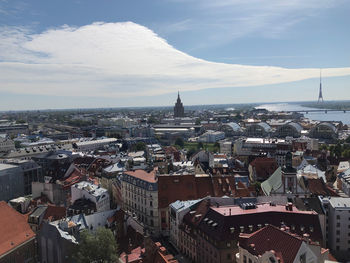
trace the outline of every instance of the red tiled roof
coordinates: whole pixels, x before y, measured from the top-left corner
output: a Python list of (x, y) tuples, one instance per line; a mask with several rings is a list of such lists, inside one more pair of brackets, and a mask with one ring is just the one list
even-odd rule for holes
[(167, 155), (168, 155), (172, 154), (177, 153), (179, 152), (176, 147), (172, 146), (168, 146), (164, 147), (164, 150)]
[(88, 168), (88, 171), (94, 173), (99, 170), (108, 166), (111, 164), (111, 161), (107, 160), (103, 158), (95, 158), (93, 162), (92, 162)]
[(243, 248), (247, 250), (252, 254), (256, 256), (263, 255), (267, 251), (273, 250), (276, 255), (280, 253), (280, 259), (283, 259), (283, 263), (293, 263), (303, 241), (302, 239), (298, 237), (271, 225), (269, 225), (253, 233), (249, 234), (240, 234), (239, 239), (239, 245)]
[[(142, 248), (140, 247), (136, 247), (138, 248), (133, 249), (130, 254), (128, 254), (128, 262), (131, 263), (137, 263), (142, 262), (141, 254), (142, 252)], [(124, 251), (120, 256), (120, 259), (123, 261), (121, 262), (126, 262), (126, 255), (127, 255)]]
[(55, 221), (64, 218), (66, 215), (66, 209), (65, 207), (61, 207), (52, 205), (48, 205), (47, 210), (46, 208), (45, 214), (43, 218), (43, 220)]
[(324, 183), (323, 179), (319, 178), (308, 178), (307, 180), (308, 184), (308, 188), (311, 193), (316, 195), (331, 196), (339, 196), (336, 192)]
[(275, 172), (275, 171), (278, 167), (276, 160), (274, 158), (260, 157), (255, 158), (250, 164), (253, 168), (254, 167), (256, 175), (258, 179), (266, 179)]
[(234, 176), (213, 176), (212, 178), (212, 182), (213, 186), (214, 196), (225, 196), (223, 195), (229, 196), (233, 196), (235, 191), (236, 186), (235, 185), (235, 180)]
[(74, 169), (72, 173), (66, 178), (63, 181), (63, 187), (67, 189), (68, 188), (73, 185), (79, 182), (84, 180), (85, 174), (84, 176), (83, 172), (78, 169)]
[(21, 244), (35, 237), (35, 233), (31, 229), (27, 221), (27, 216), (21, 214), (12, 208), (5, 202), (1, 200), (0, 205), (0, 256), (6, 253), (15, 248)]
[(156, 171), (154, 170), (148, 173), (147, 171), (143, 170), (137, 170), (133, 171), (126, 171), (125, 174), (142, 180), (151, 183), (155, 183), (157, 182)]

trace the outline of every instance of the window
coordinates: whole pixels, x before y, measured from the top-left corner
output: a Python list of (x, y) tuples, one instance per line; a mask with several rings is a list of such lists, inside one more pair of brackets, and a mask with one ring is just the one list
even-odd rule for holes
[(306, 253), (305, 253), (301, 255), (300, 258), (300, 263), (306, 263)]
[(340, 215), (337, 215), (336, 218), (338, 220), (340, 220)]
[(338, 223), (337, 222), (336, 227), (340, 227), (340, 223)]
[(243, 263), (247, 263), (247, 258), (244, 254), (243, 259)]
[(336, 235), (340, 235), (340, 231), (338, 229), (336, 232)]

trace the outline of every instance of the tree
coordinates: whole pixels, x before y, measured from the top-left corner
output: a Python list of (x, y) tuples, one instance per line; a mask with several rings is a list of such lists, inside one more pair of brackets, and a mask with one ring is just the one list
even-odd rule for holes
[(146, 144), (143, 142), (137, 142), (135, 146), (136, 151), (145, 151), (146, 149)]
[(219, 142), (215, 142), (214, 145), (215, 148), (220, 148), (220, 143)]
[(83, 230), (80, 234), (80, 240), (77, 251), (74, 257), (79, 263), (100, 262), (106, 263), (109, 262), (116, 262), (118, 257), (117, 255), (118, 247), (115, 240), (114, 236), (111, 230), (103, 227), (99, 227), (95, 233), (91, 233), (87, 230)]
[(177, 145), (181, 147), (182, 149), (184, 146), (184, 140), (182, 138), (178, 137), (177, 139), (176, 137), (175, 144), (176, 145)]
[(17, 149), (21, 148), (21, 142), (19, 141), (14, 141), (15, 147)]
[(188, 159), (197, 151), (193, 148), (191, 148), (187, 151), (186, 155), (187, 159)]
[(20, 120), (16, 120), (16, 124), (22, 124), (26, 123), (25, 120), (19, 119)]
[(335, 147), (334, 148), (334, 153), (337, 158), (341, 157), (342, 151), (342, 147), (340, 143), (337, 143)]
[(345, 141), (346, 143), (350, 143), (350, 137), (349, 135)]

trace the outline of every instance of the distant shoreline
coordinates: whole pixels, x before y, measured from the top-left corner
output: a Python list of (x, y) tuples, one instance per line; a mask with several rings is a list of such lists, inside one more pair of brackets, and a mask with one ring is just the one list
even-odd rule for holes
[(328, 101), (319, 103), (316, 102), (304, 103), (299, 104), (304, 107), (309, 107), (314, 108), (325, 109), (344, 110), (350, 110), (350, 101), (331, 101), (327, 102)]
[[(188, 105), (184, 105), (186, 111), (190, 110), (205, 109), (218, 109), (233, 108), (236, 110), (245, 110), (256, 107), (261, 105), (274, 104), (296, 104), (305, 107), (317, 108), (328, 109), (350, 110), (350, 100), (345, 100), (343, 101), (327, 101), (322, 104), (318, 104), (317, 102), (313, 101), (291, 101), (269, 102), (261, 102), (222, 104), (208, 104)], [(111, 111), (123, 111), (134, 110), (138, 111), (143, 110), (148, 110), (152, 109), (157, 110), (163, 110), (168, 109), (172, 111), (173, 105), (166, 106), (143, 106), (105, 107), (83, 108), (71, 108), (49, 109), (42, 109), (20, 110), (0, 110), (0, 113), (12, 113), (35, 112), (58, 112), (62, 111), (71, 112), (82, 112)]]

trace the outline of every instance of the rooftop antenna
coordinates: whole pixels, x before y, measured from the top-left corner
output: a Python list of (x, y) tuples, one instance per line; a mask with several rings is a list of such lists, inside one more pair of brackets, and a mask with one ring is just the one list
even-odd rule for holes
[(318, 102), (316, 103), (323, 103), (324, 101), (322, 94), (322, 84), (321, 79), (322, 81), (321, 76), (321, 68), (320, 71), (320, 86), (319, 91)]

